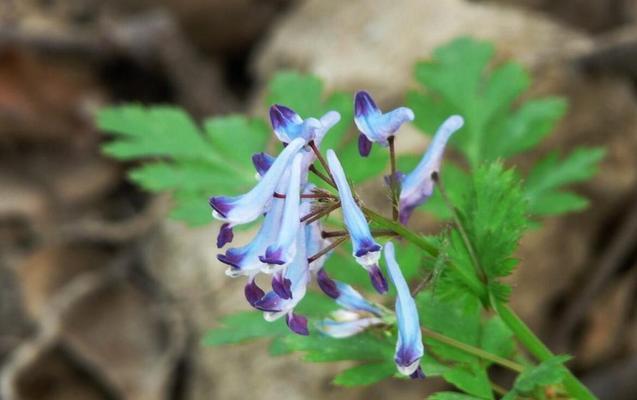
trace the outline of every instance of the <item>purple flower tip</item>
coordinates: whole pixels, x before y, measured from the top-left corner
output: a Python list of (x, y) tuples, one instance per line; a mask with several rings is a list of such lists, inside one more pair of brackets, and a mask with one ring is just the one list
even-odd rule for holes
[(287, 324), (291, 331), (297, 334), (306, 336), (309, 335), (308, 324), (307, 319), (303, 316), (291, 313), (287, 315), (286, 320)]
[(262, 299), (265, 294), (263, 290), (252, 280), (245, 285), (244, 292), (245, 296), (250, 305), (254, 306), (258, 301)]
[(357, 117), (367, 115), (375, 112), (379, 110), (377, 106), (368, 92), (364, 91), (360, 91), (356, 93), (355, 100), (355, 116)]
[(272, 126), (274, 130), (284, 127), (289, 123), (293, 121), (297, 115), (294, 111), (289, 108), (282, 105), (275, 104), (271, 106), (269, 113)]
[(366, 135), (362, 134), (360, 134), (358, 139), (358, 143), (359, 153), (362, 157), (366, 157), (370, 154), (372, 147), (372, 142), (368, 139)]
[(282, 259), (282, 248), (277, 248), (267, 247), (265, 255), (259, 256), (259, 260), (263, 263), (268, 264), (282, 265), (285, 264), (285, 260)]
[(423, 379), (426, 377), (423, 371), (422, 370), (421, 366), (418, 366), (418, 367), (410, 376), (411, 379)]
[(376, 264), (368, 270), (371, 282), (374, 287), (378, 293), (383, 294), (388, 291), (388, 285), (386, 280), (380, 269)]
[(380, 250), (381, 246), (373, 241), (367, 240), (363, 242), (362, 242), (359, 247), (355, 254), (356, 257), (361, 257), (369, 253), (370, 252), (375, 252)]
[(237, 269), (241, 269), (240, 264), (244, 256), (245, 255), (239, 252), (234, 249), (228, 249), (225, 254), (221, 254), (217, 255), (217, 259), (221, 262), (230, 266)]
[(335, 281), (330, 278), (324, 268), (321, 268), (317, 273), (317, 278), (318, 284), (321, 289), (324, 293), (330, 297), (335, 299), (339, 297), (340, 293)]
[(229, 223), (224, 223), (221, 227), (217, 237), (217, 241), (216, 243), (218, 248), (222, 248), (225, 244), (230, 243), (233, 239), (234, 237), (232, 228)]
[(224, 196), (214, 196), (209, 198), (209, 204), (221, 217), (226, 218), (228, 213), (232, 208), (232, 207)]
[(273, 163), (275, 159), (274, 157), (264, 152), (256, 153), (252, 156), (252, 161), (255, 168), (258, 174), (262, 176), (267, 172)]
[(272, 280), (272, 289), (280, 298), (285, 299), (292, 299), (291, 283), (290, 279), (275, 275)]

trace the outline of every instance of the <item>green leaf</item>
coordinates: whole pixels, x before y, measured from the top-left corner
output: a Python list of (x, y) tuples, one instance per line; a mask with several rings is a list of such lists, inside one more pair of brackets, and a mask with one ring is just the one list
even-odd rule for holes
[(452, 392), (438, 392), (428, 397), (428, 400), (480, 400), (481, 398), (465, 394)]
[(567, 371), (563, 365), (564, 362), (568, 361), (571, 357), (567, 355), (559, 355), (550, 358), (544, 361), (540, 364), (532, 368), (527, 369), (518, 376), (515, 382), (513, 390), (521, 394), (530, 394), (535, 388), (560, 383)]
[(393, 360), (393, 354), (396, 342), (384, 337), (378, 337), (369, 332), (366, 332), (349, 338), (337, 339), (322, 335), (311, 335), (307, 336), (291, 335), (287, 336), (284, 340), (291, 350), (305, 352), (304, 360), (311, 362), (324, 362), (349, 360), (372, 361), (389, 361)]
[[(408, 93), (407, 102), (416, 114), (415, 125), (425, 133), (432, 135), (443, 121), (453, 114), (461, 114), (465, 119), (465, 126), (452, 137), (451, 145), (459, 149), (474, 169), (483, 162), (507, 158), (534, 148), (548, 135), (566, 112), (567, 106), (564, 98), (550, 97), (518, 100), (530, 87), (530, 77), (518, 63), (508, 62), (495, 66), (490, 66), (494, 51), (492, 44), (468, 38), (459, 38), (437, 49), (430, 60), (418, 63), (415, 70), (416, 80), (423, 85), (422, 89)], [(560, 163), (553, 154), (533, 168), (524, 188), (529, 202), (528, 212), (538, 216), (559, 214), (581, 210), (588, 205), (587, 199), (564, 191), (563, 186), (590, 179), (596, 173), (596, 167), (604, 152), (599, 149), (576, 151)], [(435, 194), (425, 208), (442, 218), (450, 217)], [(445, 179), (447, 189), (452, 198), (462, 191), (465, 182), (461, 179)]]
[[(444, 299), (436, 298), (430, 289), (419, 293), (416, 297), (420, 318), (420, 322), (423, 326), (449, 337), (470, 345), (475, 346), (479, 344), (480, 336), (480, 305), (475, 297), (467, 295), (453, 299)], [(438, 356), (446, 360), (468, 363), (476, 363), (478, 359), (474, 356), (432, 338), (425, 338), (425, 342), (429, 349)]]
[(494, 316), (485, 322), (482, 327), (480, 346), (483, 349), (491, 353), (502, 357), (507, 358), (514, 353), (515, 349), (514, 335), (508, 327), (498, 316)]
[[(474, 173), (468, 193), (458, 207), (461, 221), (474, 252), (479, 266), (490, 283), (498, 283), (497, 278), (504, 277), (510, 274), (517, 262), (512, 256), (517, 247), (520, 238), (528, 224), (526, 213), (526, 200), (522, 192), (520, 182), (513, 170), (505, 170), (499, 162), (481, 165)], [(465, 264), (475, 264), (458, 231), (454, 230), (451, 236), (450, 258), (461, 268), (469, 269)], [(496, 285), (489, 288), (498, 288), (492, 293), (503, 300), (503, 292), (500, 286)]]
[(174, 195), (174, 207), (170, 215), (191, 225), (201, 225), (211, 222), (207, 198), (214, 192), (218, 194), (238, 194), (247, 190), (255, 184), (254, 171), (250, 158), (253, 153), (263, 150), (270, 132), (266, 124), (261, 120), (237, 116), (216, 117), (205, 121), (205, 133), (201, 131), (188, 115), (180, 109), (165, 106), (145, 107), (137, 105), (103, 108), (98, 114), (97, 120), (99, 128), (111, 134), (114, 139), (102, 146), (105, 153), (122, 160), (147, 159), (146, 163), (129, 170), (130, 179), (145, 189), (154, 192), (171, 191)]
[(529, 208), (532, 213), (539, 215), (548, 215), (580, 210), (588, 204), (587, 200), (577, 195), (559, 190), (562, 186), (574, 183), (586, 181), (596, 174), (598, 168), (598, 164), (604, 156), (605, 152), (602, 148), (579, 148), (562, 160), (559, 159), (556, 151), (550, 154), (533, 167), (527, 178), (525, 185), (525, 195), (529, 203)]
[(241, 312), (223, 317), (220, 321), (221, 326), (208, 332), (203, 340), (203, 345), (212, 346), (240, 343), (252, 339), (272, 337), (288, 333), (288, 329), (283, 320), (272, 322), (265, 321), (261, 312), (251, 311), (247, 312)]
[(485, 369), (475, 365), (468, 368), (459, 366), (449, 370), (443, 374), (443, 378), (457, 387), (462, 390), (481, 399), (494, 399), (489, 379)]
[(348, 369), (340, 373), (333, 379), (333, 383), (340, 386), (349, 387), (361, 386), (373, 384), (390, 377), (396, 372), (396, 367), (394, 363), (390, 362), (385, 362), (381, 363), (375, 363), (359, 365)]
[(494, 54), (493, 44), (468, 38), (459, 38), (436, 50), (433, 55), (432, 60), (418, 63), (415, 70), (416, 79), (427, 89), (409, 93), (407, 102), (416, 114), (415, 125), (431, 135), (450, 114), (461, 114), (465, 119), (465, 127), (455, 134), (452, 141), (465, 155), (474, 168), (484, 161), (491, 161), (501, 157), (508, 157), (535, 146), (554, 126), (566, 109), (564, 100), (555, 98), (537, 99), (528, 101), (515, 108), (514, 101), (529, 88), (530, 78), (518, 63), (508, 62), (494, 68), (487, 68)]

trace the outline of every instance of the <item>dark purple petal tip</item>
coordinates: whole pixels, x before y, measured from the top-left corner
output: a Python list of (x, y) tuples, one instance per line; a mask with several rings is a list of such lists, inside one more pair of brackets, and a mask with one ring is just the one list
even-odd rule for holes
[(361, 257), (369, 253), (369, 252), (373, 252), (380, 251), (381, 247), (380, 245), (368, 239), (362, 242), (361, 242), (355, 254), (356, 257)]
[(370, 153), (372, 148), (372, 143), (365, 135), (361, 133), (359, 136), (358, 141), (359, 154), (363, 157), (367, 157)]
[(224, 196), (214, 196), (209, 198), (209, 205), (219, 214), (226, 219), (228, 212), (232, 209), (232, 205), (230, 203), (228, 198)]
[(244, 254), (240, 252), (235, 249), (228, 249), (225, 254), (221, 254), (217, 255), (217, 259), (221, 262), (230, 266), (237, 269), (241, 269), (240, 264), (243, 259)]
[(340, 292), (337, 287), (336, 282), (329, 277), (324, 268), (321, 268), (317, 273), (317, 278), (318, 284), (321, 289), (325, 294), (334, 299), (338, 298), (340, 296)]
[(259, 310), (266, 312), (279, 312), (281, 307), (281, 299), (276, 293), (272, 292), (268, 292), (268, 293), (255, 303), (253, 306)]
[(309, 335), (308, 324), (307, 319), (303, 316), (291, 313), (287, 315), (286, 320), (287, 324), (291, 331), (297, 334), (306, 336)]
[(285, 299), (292, 299), (291, 283), (290, 279), (275, 275), (272, 280), (272, 289), (280, 298)]
[(282, 259), (282, 248), (274, 248), (268, 247), (264, 256), (259, 256), (259, 259), (262, 263), (278, 265), (282, 265), (285, 264), (285, 260)]
[(232, 228), (229, 223), (224, 223), (221, 227), (218, 234), (216, 243), (218, 248), (222, 248), (225, 244), (230, 243), (233, 239), (234, 237)]
[(293, 110), (289, 108), (282, 105), (275, 104), (271, 106), (269, 113), (272, 126), (274, 130), (284, 127), (289, 123), (293, 122), (297, 115)]
[(422, 380), (420, 379), (425, 379), (426, 376), (422, 370), (421, 366), (417, 366), (419, 367), (410, 375), (410, 378), (415, 380), (417, 379)]
[(246, 298), (250, 305), (254, 306), (264, 297), (265, 293), (254, 281), (250, 281), (244, 288), (244, 293)]
[(252, 161), (255, 168), (258, 174), (262, 177), (267, 172), (275, 160), (276, 158), (264, 152), (256, 153), (252, 156)]
[(365, 91), (360, 91), (356, 93), (355, 100), (355, 115), (356, 117), (368, 115), (379, 110), (377, 106), (369, 93)]
[(378, 266), (374, 266), (369, 269), (369, 274), (372, 284), (378, 293), (383, 294), (388, 291), (388, 285), (386, 280), (379, 267)]

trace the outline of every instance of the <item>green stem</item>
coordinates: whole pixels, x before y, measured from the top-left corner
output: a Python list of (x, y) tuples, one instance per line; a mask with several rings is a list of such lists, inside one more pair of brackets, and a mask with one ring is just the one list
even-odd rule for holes
[[(364, 212), (370, 220), (383, 228), (388, 229), (393, 231), (403, 238), (419, 247), (433, 257), (438, 257), (438, 249), (433, 245), (428, 242), (420, 235), (408, 229), (401, 224), (393, 221), (367, 208), (363, 208)], [(463, 281), (479, 298), (485, 298), (486, 294), (486, 291), (482, 283), (477, 279), (475, 275), (469, 274), (462, 269), (456, 268), (456, 270)]]
[(481, 349), (464, 343), (436, 332), (425, 327), (421, 327), (423, 334), (440, 342), (456, 348), (467, 353), (502, 366), (517, 372), (520, 373), (524, 371), (524, 366), (513, 361), (501, 357)]
[(399, 214), (398, 197), (398, 193), (396, 173), (397, 170), (396, 165), (396, 158), (394, 140), (394, 136), (390, 136), (388, 139), (389, 146), (390, 158), (391, 173), (389, 179), (391, 196), (392, 206), (392, 217), (393, 221), (398, 221)]
[[(544, 361), (554, 356), (552, 352), (515, 313), (508, 305), (504, 304), (493, 298), (492, 303), (494, 308), (500, 317), (511, 330), (528, 351), (541, 361)], [(566, 368), (567, 373), (563, 382), (566, 389), (571, 396), (579, 400), (597, 400), (596, 396), (574, 376), (572, 372)]]

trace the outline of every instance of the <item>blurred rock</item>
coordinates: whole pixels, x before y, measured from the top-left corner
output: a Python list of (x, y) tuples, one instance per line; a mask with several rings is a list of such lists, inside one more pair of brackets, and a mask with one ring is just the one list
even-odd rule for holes
[[(112, 393), (107, 398), (154, 400), (168, 399), (179, 377), (177, 367), (184, 355), (187, 333), (183, 319), (159, 287), (140, 271), (133, 273), (135, 266), (133, 258), (120, 256), (111, 261), (108, 253), (98, 247), (72, 246), (45, 248), (19, 266), (21, 286), (26, 306), (38, 327), (35, 337), (23, 343), (13, 354), (2, 372), (0, 394), (10, 400), (38, 398), (91, 398), (85, 379), (76, 380), (78, 376), (90, 376), (89, 381), (99, 382), (100, 392)], [(57, 357), (49, 358), (50, 350), (61, 346), (74, 363), (71, 367)], [(62, 381), (69, 380), (68, 387), (61, 389), (51, 385), (50, 381), (58, 378)]]

